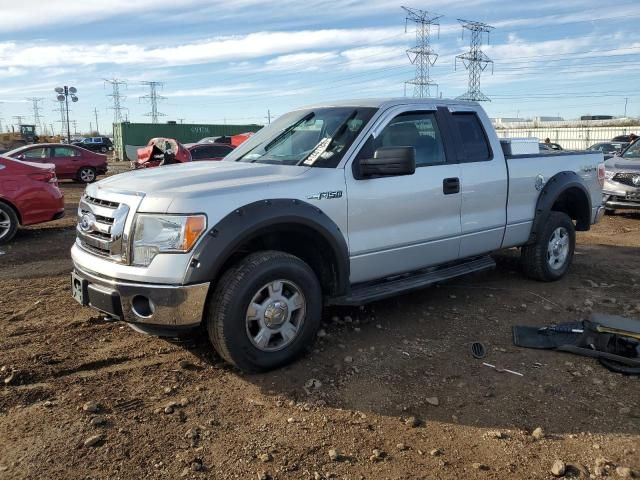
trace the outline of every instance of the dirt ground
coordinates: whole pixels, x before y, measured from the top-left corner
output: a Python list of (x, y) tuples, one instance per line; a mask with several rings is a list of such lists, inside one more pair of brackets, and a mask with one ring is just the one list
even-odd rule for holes
[[(559, 283), (545, 284), (523, 279), (512, 251), (497, 257), (498, 269), (359, 309), (327, 310), (324, 331), (311, 352), (291, 366), (263, 375), (244, 375), (225, 365), (212, 351), (204, 335), (173, 342), (136, 333), (122, 323), (105, 321), (93, 311), (75, 304), (69, 293), (69, 249), (74, 239), (75, 209), (83, 187), (66, 182), (67, 216), (59, 221), (22, 230), (11, 245), (0, 247), (0, 397), (0, 479), (311, 479), (547, 479), (556, 459), (567, 463), (566, 477), (633, 476), (624, 467), (640, 471), (640, 379), (609, 372), (594, 360), (560, 353), (522, 349), (512, 346), (511, 327), (516, 324), (543, 325), (586, 318), (590, 308), (598, 312), (640, 316), (640, 213), (623, 213), (607, 217), (589, 233), (578, 234), (577, 254), (569, 275)], [(490, 369), (470, 355), (469, 344), (480, 340), (488, 346), (486, 362), (522, 373), (522, 377)], [(533, 430), (541, 426), (545, 434), (534, 439)]]

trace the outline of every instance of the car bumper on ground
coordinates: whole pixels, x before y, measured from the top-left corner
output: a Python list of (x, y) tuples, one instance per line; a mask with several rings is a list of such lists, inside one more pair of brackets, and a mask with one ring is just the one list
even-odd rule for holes
[(116, 319), (122, 320), (144, 331), (155, 327), (173, 330), (188, 329), (200, 325), (208, 291), (209, 283), (182, 286), (176, 285), (134, 283), (103, 277), (95, 273), (84, 270), (75, 265), (72, 274), (72, 295), (80, 304), (94, 308)]

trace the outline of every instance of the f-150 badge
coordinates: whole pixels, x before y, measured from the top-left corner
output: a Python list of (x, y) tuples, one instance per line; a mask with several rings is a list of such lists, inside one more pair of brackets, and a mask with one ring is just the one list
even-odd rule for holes
[(322, 192), (315, 194), (307, 196), (307, 199), (315, 200), (330, 199), (335, 199), (340, 198), (344, 195), (342, 191), (329, 191), (327, 192)]

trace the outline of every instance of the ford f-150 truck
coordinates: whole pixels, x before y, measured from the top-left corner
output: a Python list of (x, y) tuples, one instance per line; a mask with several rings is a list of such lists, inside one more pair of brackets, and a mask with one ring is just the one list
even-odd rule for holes
[(219, 162), (195, 162), (121, 174), (88, 186), (78, 207), (77, 239), (73, 247), (72, 293), (77, 300), (146, 333), (175, 336), (180, 331), (204, 326), (214, 347), (223, 358), (245, 371), (262, 371), (281, 366), (299, 355), (315, 338), (325, 305), (359, 305), (495, 266), (489, 253), (520, 246), (524, 273), (540, 281), (554, 281), (566, 274), (574, 253), (575, 231), (585, 231), (603, 215), (602, 190), (605, 172), (602, 153), (559, 152), (540, 154), (534, 138), (534, 153), (516, 153), (522, 144), (499, 140), (481, 106), (470, 102), (404, 98), (395, 100), (364, 100), (340, 102), (300, 109), (281, 116)]

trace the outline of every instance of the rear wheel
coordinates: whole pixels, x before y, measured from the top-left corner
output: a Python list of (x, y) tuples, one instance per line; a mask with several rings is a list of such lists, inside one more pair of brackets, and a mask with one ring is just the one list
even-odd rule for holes
[(82, 167), (78, 172), (77, 176), (78, 180), (84, 183), (91, 183), (95, 181), (96, 177), (96, 170), (92, 167)]
[(287, 364), (301, 354), (313, 342), (321, 321), (322, 293), (318, 279), (309, 266), (297, 257), (278, 251), (266, 251), (252, 254), (242, 260), (223, 275), (212, 295), (206, 317), (207, 328), (212, 345), (224, 359), (245, 371), (265, 371)]
[(544, 227), (538, 236), (536, 243), (524, 246), (522, 250), (522, 261), (525, 273), (528, 277), (542, 281), (554, 281), (563, 277), (567, 272), (572, 260), (575, 248), (575, 229), (571, 218), (565, 213), (552, 211)]
[(19, 223), (16, 213), (10, 206), (0, 202), (0, 244), (6, 243), (13, 239), (17, 231)]
[(100, 148), (100, 152), (102, 153), (106, 153), (108, 151), (107, 147), (103, 146), (101, 147)]

